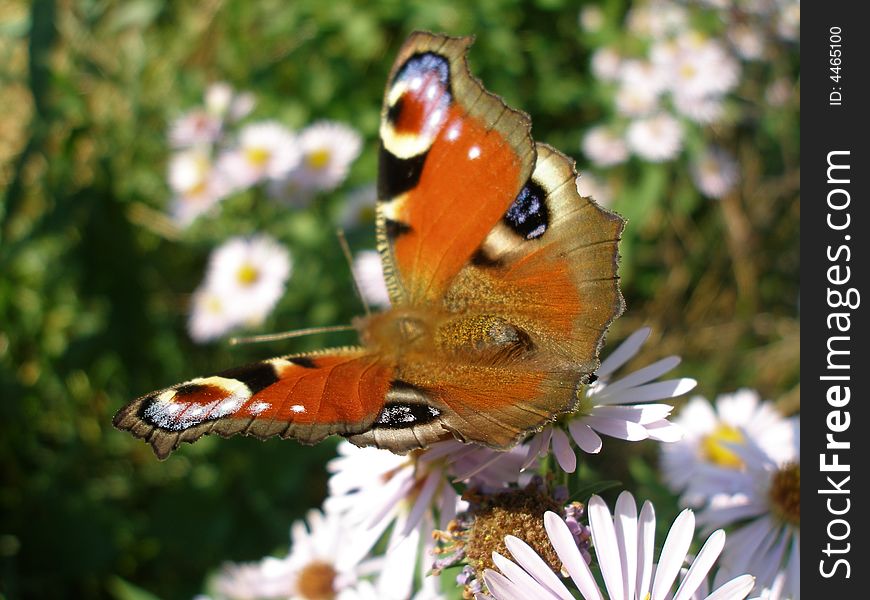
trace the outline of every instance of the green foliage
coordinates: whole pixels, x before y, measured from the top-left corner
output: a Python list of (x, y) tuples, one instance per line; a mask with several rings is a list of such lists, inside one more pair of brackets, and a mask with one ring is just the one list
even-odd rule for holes
[[(342, 0), (164, 2), (160, 0), (34, 2), (0, 6), (0, 189), (0, 473), (0, 594), (7, 598), (36, 597), (125, 598), (192, 597), (208, 573), (224, 560), (251, 560), (286, 548), (288, 525), (325, 494), (324, 462), (334, 452), (332, 443), (306, 449), (293, 442), (205, 439), (158, 463), (147, 445), (111, 428), (117, 408), (138, 395), (187, 378), (274, 354), (351, 341), (347, 335), (323, 336), (270, 347), (196, 346), (184, 331), (189, 295), (201, 280), (208, 251), (231, 235), (266, 231), (291, 249), (295, 263), (287, 294), (261, 331), (346, 323), (361, 310), (332, 230), (348, 189), (374, 181), (378, 117), (385, 80), (396, 50), (410, 31), (421, 29), (478, 35), (469, 61), (487, 87), (534, 116), (534, 136), (578, 157), (580, 133), (607, 115), (600, 84), (588, 73), (590, 51), (618, 35), (625, 3), (604, 2), (605, 26), (592, 36), (580, 32), (576, 4), (560, 0), (402, 1), (359, 3)], [(707, 395), (751, 384), (794, 411), (798, 389), (798, 109), (770, 111), (757, 103), (756, 118), (739, 121), (728, 144), (738, 154), (743, 173), (740, 191), (719, 203), (704, 200), (674, 165), (629, 164), (615, 172), (616, 208), (631, 219), (622, 245), (624, 289), (629, 308), (610, 336), (616, 340), (644, 323), (654, 326), (654, 342), (644, 361), (676, 352), (688, 358), (680, 372), (697, 378)], [(322, 117), (343, 121), (360, 130), (367, 143), (344, 188), (297, 212), (244, 195), (227, 201), (219, 218), (200, 220), (179, 239), (158, 226), (170, 194), (165, 181), (167, 124), (199, 101), (207, 83), (224, 80), (257, 96), (256, 117), (275, 118), (295, 129)], [(603, 480), (639, 481), (642, 491), (661, 495), (648, 473), (655, 454), (626, 462), (611, 439), (608, 458), (582, 462), (576, 490)], [(349, 236), (354, 248), (372, 247), (374, 234), (367, 227)], [(795, 60), (779, 56), (776, 76), (796, 75)], [(763, 89), (745, 101), (762, 103)]]

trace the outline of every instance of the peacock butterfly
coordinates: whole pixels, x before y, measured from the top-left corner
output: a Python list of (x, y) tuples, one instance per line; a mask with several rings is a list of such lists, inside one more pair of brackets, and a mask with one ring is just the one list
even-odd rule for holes
[(279, 357), (192, 380), (135, 399), (116, 414), (113, 424), (150, 443), (158, 457), (165, 458), (184, 441), (193, 442), (205, 434), (279, 436), (310, 444), (336, 433), (359, 445), (372, 445), (401, 453), (449, 437), (503, 449), (578, 405), (582, 389), (598, 366), (598, 354), (606, 329), (624, 308), (617, 277), (617, 246), (625, 221), (577, 192), (573, 162), (550, 146), (532, 141), (529, 116), (509, 107), (471, 75), (464, 58), (473, 38), (457, 38), (416, 31), (403, 46), (389, 76), (381, 114), (378, 185), (377, 238), (392, 305), (388, 311), (355, 319), (361, 345)]

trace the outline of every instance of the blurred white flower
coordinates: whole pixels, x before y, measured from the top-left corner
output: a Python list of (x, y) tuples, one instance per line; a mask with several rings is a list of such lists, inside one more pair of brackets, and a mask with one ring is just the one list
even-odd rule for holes
[(603, 167), (613, 166), (624, 162), (628, 157), (628, 149), (623, 138), (608, 126), (596, 126), (587, 131), (582, 140), (582, 149), (584, 153), (596, 166)]
[(306, 523), (298, 521), (291, 527), (291, 546), (289, 555), (283, 559), (268, 557), (257, 563), (245, 564), (232, 564), (225, 566), (214, 582), (215, 591), (222, 597), (232, 600), (264, 599), (315, 600), (356, 600), (367, 595), (360, 593), (368, 586), (360, 583), (360, 575), (366, 572), (368, 566), (361, 562), (364, 557), (352, 536), (354, 532), (347, 529), (337, 515), (322, 514), (318, 511), (310, 511)]
[(590, 4), (585, 6), (580, 10), (579, 17), (579, 22), (582, 29), (587, 32), (592, 33), (598, 32), (601, 29), (605, 22), (605, 14), (599, 5)]
[(697, 506), (706, 501), (706, 493), (694, 493), (690, 490), (701, 472), (710, 466), (729, 469), (742, 470), (745, 466), (740, 458), (732, 449), (733, 444), (745, 444), (748, 438), (763, 448), (771, 455), (786, 461), (791, 452), (793, 428), (789, 421), (778, 412), (771, 402), (762, 402), (757, 392), (747, 389), (742, 389), (732, 394), (719, 395), (714, 406), (703, 397), (695, 396), (687, 403), (674, 420), (685, 432), (681, 441), (661, 447), (662, 467), (664, 478), (671, 490), (677, 493), (685, 493), (681, 501), (686, 505)]
[(751, 570), (756, 577), (759, 589), (764, 590), (761, 597), (800, 600), (800, 418), (795, 417), (788, 420), (794, 431), (788, 444), (779, 448), (779, 457), (773, 457), (747, 435), (746, 444), (729, 446), (746, 467), (742, 470), (709, 468), (700, 473), (693, 484), (695, 490), (706, 493), (709, 500), (704, 509), (698, 512), (698, 520), (707, 530), (732, 525), (739, 525), (729, 536), (729, 543), (722, 556), (722, 572), (726, 575)]
[(682, 148), (683, 134), (681, 123), (668, 113), (661, 113), (657, 115), (633, 121), (629, 126), (626, 134), (628, 145), (633, 152), (643, 159), (653, 162), (662, 162), (675, 158)]
[(623, 58), (613, 47), (604, 47), (596, 50), (591, 57), (591, 68), (594, 75), (599, 79), (603, 81), (616, 81), (619, 76), (620, 68)]
[(229, 185), (215, 168), (208, 153), (205, 149), (198, 147), (177, 153), (170, 157), (168, 168), (168, 184), (173, 193), (170, 210), (173, 219), (180, 227), (185, 227), (192, 223), (198, 216), (207, 212), (229, 193)]
[(783, 77), (775, 80), (769, 85), (765, 93), (765, 99), (770, 106), (774, 107), (782, 107), (792, 98), (795, 86), (791, 80)]
[(576, 411), (563, 417), (558, 424), (546, 426), (522, 446), (526, 452), (525, 469), (539, 456), (545, 456), (551, 448), (560, 467), (567, 472), (575, 472), (577, 459), (571, 440), (585, 453), (599, 453), (603, 445), (600, 434), (630, 441), (652, 439), (663, 442), (673, 442), (680, 439), (682, 432), (680, 428), (667, 420), (673, 408), (670, 404), (652, 404), (653, 401), (677, 397), (693, 389), (697, 383), (692, 379), (684, 378), (661, 381), (654, 381), (678, 365), (681, 359), (676, 356), (667, 357), (619, 379), (611, 380), (611, 375), (636, 354), (650, 334), (650, 328), (642, 328), (631, 335), (606, 358), (596, 372), (597, 379), (586, 387), (585, 395)]
[(721, 120), (725, 113), (725, 105), (723, 97), (718, 95), (713, 95), (701, 97), (692, 95), (678, 91), (672, 95), (672, 100), (674, 107), (678, 113), (699, 124), (710, 124)]
[(188, 148), (198, 146), (207, 146), (217, 142), (221, 135), (223, 123), (220, 117), (201, 109), (194, 109), (185, 113), (173, 121), (170, 125), (168, 135), (170, 146), (174, 148)]
[(741, 69), (739, 63), (718, 40), (712, 39), (690, 30), (676, 38), (676, 51), (672, 55), (670, 64), (659, 66), (669, 70), (671, 80), (670, 87), (673, 93), (699, 98), (721, 95), (733, 89), (739, 81)]
[(762, 58), (765, 52), (766, 46), (766, 40), (763, 31), (757, 25), (750, 23), (734, 23), (729, 27), (727, 35), (731, 43), (739, 56), (745, 60), (757, 60)]
[(617, 111), (620, 115), (628, 117), (640, 117), (645, 116), (657, 111), (659, 108), (659, 93), (655, 91), (653, 87), (639, 85), (621, 84), (616, 93), (615, 102)]
[(202, 286), (193, 293), (188, 324), (188, 331), (191, 338), (200, 344), (220, 337), (238, 325), (237, 320), (227, 312), (221, 296), (206, 286)]
[(729, 152), (719, 147), (709, 147), (699, 157), (693, 160), (690, 168), (693, 181), (699, 190), (706, 196), (712, 198), (721, 198), (731, 191), (739, 179), (739, 165)]
[(800, 37), (800, 5), (799, 0), (784, 0), (779, 3), (783, 5), (778, 13), (776, 26), (778, 35), (783, 39), (789, 41), (798, 41)]
[(662, 38), (685, 29), (688, 22), (688, 15), (684, 7), (674, 2), (666, 0), (654, 0), (639, 4), (633, 5), (626, 18), (626, 28), (637, 36), (656, 39)]
[(249, 114), (253, 109), (255, 102), (253, 94), (246, 92), (237, 93), (230, 85), (224, 82), (217, 82), (210, 85), (205, 91), (205, 105), (209, 113), (232, 121), (240, 120)]
[(322, 121), (310, 125), (300, 133), (299, 144), (302, 155), (301, 163), (294, 176), (299, 180), (301, 185), (319, 190), (332, 190), (346, 178), (351, 164), (358, 156), (362, 147), (362, 139), (357, 131), (343, 123), (327, 121)]
[[(646, 500), (639, 515), (634, 497), (627, 491), (618, 497), (613, 516), (601, 497), (593, 496), (588, 503), (589, 524), (598, 565), (605, 585), (602, 591), (577, 545), (574, 537), (565, 521), (553, 512), (545, 512), (544, 523), (549, 539), (561, 562), (563, 570), (570, 576), (583, 600), (603, 600), (605, 591), (610, 600), (694, 600), (697, 590), (708, 581), (709, 573), (725, 544), (726, 534), (721, 529), (710, 535), (684, 575), (677, 583), (694, 537), (695, 519), (691, 510), (684, 510), (675, 520), (662, 547), (658, 562), (654, 563), (656, 519), (653, 505)], [(577, 597), (569, 591), (562, 581), (529, 545), (514, 536), (506, 536), (505, 541), (515, 563), (495, 552), (492, 558), (502, 573), (487, 569), (484, 577), (489, 591), (496, 600), (553, 599), (571, 600)], [(752, 575), (741, 575), (729, 581), (705, 598), (709, 600), (743, 600), (754, 586)]]
[(292, 264), (289, 252), (269, 236), (260, 235), (249, 238), (233, 237), (212, 252), (209, 262), (205, 286), (219, 296), (227, 314), (238, 323), (259, 323), (269, 314), (284, 293), (286, 282), (290, 275)]
[(352, 268), (354, 277), (365, 302), (370, 306), (383, 307), (390, 307), (390, 300), (385, 280), (380, 256), (378, 252), (373, 250), (366, 250), (358, 253), (354, 259)]
[(592, 173), (586, 171), (577, 177), (577, 188), (578, 192), (581, 196), (591, 198), (601, 205), (607, 207), (611, 206), (613, 199), (613, 190), (608, 180), (602, 178)]
[(218, 160), (218, 168), (226, 173), (237, 189), (243, 189), (265, 180), (274, 180), (283, 178), (299, 165), (301, 155), (297, 137), (288, 129), (275, 121), (263, 121), (244, 126), (239, 133), (238, 146), (222, 153)]

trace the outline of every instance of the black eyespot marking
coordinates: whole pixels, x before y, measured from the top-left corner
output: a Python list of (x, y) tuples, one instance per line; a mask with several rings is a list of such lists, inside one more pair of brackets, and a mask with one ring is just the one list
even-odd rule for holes
[(387, 110), (386, 118), (389, 122), (393, 124), (397, 123), (399, 118), (401, 115), (404, 105), (404, 96), (402, 96), (391, 106)]
[(378, 200), (388, 202), (400, 195), (416, 187), (419, 182), (428, 152), (410, 158), (402, 159), (388, 151), (381, 142), (379, 153), (379, 166), (377, 186)]
[(588, 376), (586, 384), (591, 384), (598, 380), (598, 376), (594, 373), (592, 373)]
[(441, 414), (439, 410), (434, 407), (423, 404), (406, 404), (392, 403), (386, 405), (373, 426), (381, 428), (397, 429), (406, 428), (431, 422)]
[(403, 235), (412, 231), (412, 227), (405, 223), (390, 219), (385, 219), (385, 228), (387, 236), (390, 240), (394, 240)]
[(503, 266), (503, 262), (499, 259), (493, 258), (486, 253), (482, 248), (478, 248), (470, 259), (472, 264), (478, 267), (485, 268), (497, 268)]
[(411, 79), (435, 72), (440, 83), (447, 89), (450, 81), (450, 65), (448, 60), (444, 56), (430, 52), (413, 54), (397, 72), (391, 83), (391, 85), (400, 80), (407, 79)]
[(287, 359), (293, 364), (304, 368), (311, 369), (318, 368), (313, 358), (302, 356)]
[(545, 200), (546, 193), (538, 183), (530, 179), (521, 191), (512, 205), (508, 209), (503, 218), (504, 222), (517, 234), (528, 240), (539, 238), (544, 234), (549, 225), (549, 210), (546, 205)]
[(217, 376), (230, 379), (235, 379), (244, 383), (253, 395), (278, 381), (273, 365), (264, 362), (260, 362), (227, 370)]

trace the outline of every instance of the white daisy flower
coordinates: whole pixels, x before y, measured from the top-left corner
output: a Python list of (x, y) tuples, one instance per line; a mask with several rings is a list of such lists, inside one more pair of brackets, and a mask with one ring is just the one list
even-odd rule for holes
[(577, 191), (581, 196), (591, 198), (601, 205), (607, 207), (611, 206), (613, 199), (613, 190), (609, 181), (594, 174), (589, 172), (585, 172), (577, 177)]
[(596, 126), (587, 131), (582, 140), (582, 150), (589, 160), (599, 167), (607, 167), (616, 165), (625, 161), (628, 157), (629, 152), (624, 139), (609, 126)]
[(219, 296), (227, 313), (239, 323), (259, 323), (269, 314), (284, 293), (286, 282), (291, 273), (292, 264), (289, 252), (269, 236), (259, 235), (249, 238), (232, 238), (213, 251), (210, 257), (206, 279), (206, 287)]
[(362, 146), (362, 139), (357, 131), (343, 123), (327, 121), (322, 121), (310, 125), (300, 133), (299, 144), (302, 155), (301, 163), (293, 175), (302, 187), (312, 189), (329, 191), (338, 186), (347, 176), (350, 166), (360, 153)]
[(248, 564), (232, 564), (225, 567), (214, 582), (215, 591), (222, 597), (234, 600), (277, 598), (293, 600), (354, 600), (365, 596), (356, 589), (361, 583), (359, 577), (369, 569), (362, 560), (366, 553), (361, 553), (349, 530), (337, 515), (323, 514), (318, 511), (312, 511), (308, 514), (307, 523), (295, 522), (291, 529), (291, 547), (289, 555), (283, 559), (268, 557), (258, 563)]
[[(748, 438), (781, 460), (787, 460), (792, 443), (793, 429), (789, 421), (779, 413), (771, 402), (762, 402), (757, 392), (747, 389), (742, 389), (732, 394), (719, 395), (714, 405), (701, 396), (693, 397), (683, 408), (673, 421), (683, 429), (684, 435), (679, 442), (661, 446), (663, 475), (670, 489), (677, 493), (685, 492), (705, 466), (739, 470), (746, 468), (743, 462), (732, 449), (732, 444), (744, 444)], [(706, 497), (689, 494), (682, 499), (687, 505), (696, 506)]]
[(326, 511), (341, 514), (354, 530), (365, 532), (372, 544), (392, 525), (392, 532), (387, 545), (386, 562), (407, 565), (402, 569), (385, 567), (377, 587), (386, 597), (400, 599), (409, 598), (414, 569), (421, 554), (427, 555), (423, 562), (428, 573), (433, 557), (428, 555), (434, 543), (431, 534), (435, 526), (443, 530), (465, 504), (450, 484), (451, 480), (468, 480), (478, 487), (485, 486), (500, 488), (519, 480), (523, 456), (519, 451), (499, 452), (480, 446), (460, 443), (454, 439), (432, 444), (428, 449), (402, 456), (377, 448), (359, 448), (345, 441), (338, 446), (339, 456), (326, 465), (331, 474), (329, 481), (329, 495), (324, 504)]
[(207, 342), (222, 336), (240, 324), (232, 315), (227, 312), (222, 296), (206, 286), (202, 286), (193, 293), (188, 324), (188, 331), (191, 339), (199, 343)]
[(709, 147), (697, 159), (692, 161), (690, 168), (692, 178), (697, 188), (706, 196), (710, 198), (721, 198), (731, 191), (739, 179), (739, 167), (736, 161), (728, 151), (718, 147)]
[(673, 2), (661, 1), (654, 1), (633, 6), (626, 17), (626, 28), (637, 36), (658, 39), (683, 30), (687, 25), (688, 15), (685, 8)]
[[(593, 495), (588, 504), (589, 524), (598, 565), (604, 582), (604, 589), (597, 583), (565, 521), (553, 512), (546, 512), (544, 519), (545, 529), (566, 573), (570, 576), (583, 600), (602, 600), (606, 597), (612, 600), (693, 600), (697, 591), (708, 578), (709, 573), (725, 544), (725, 532), (719, 530), (710, 535), (687, 571), (675, 587), (694, 536), (695, 518), (690, 510), (684, 510), (675, 520), (662, 547), (658, 562), (654, 564), (655, 511), (651, 502), (645, 501), (639, 515), (634, 497), (626, 491), (618, 497), (613, 517), (604, 501)], [(530, 546), (516, 537), (507, 536), (505, 542), (516, 563), (494, 552), (493, 559), (501, 573), (489, 569), (484, 576), (489, 591), (496, 600), (552, 599), (557, 600), (571, 600), (577, 598)], [(752, 575), (742, 575), (727, 582), (705, 598), (709, 600), (743, 600), (754, 586)]]
[(659, 94), (653, 88), (628, 84), (621, 84), (617, 91), (615, 98), (615, 104), (617, 111), (621, 116), (630, 117), (640, 117), (645, 116), (657, 111), (659, 108)]
[(657, 115), (633, 121), (629, 126), (626, 135), (628, 145), (632, 151), (640, 157), (651, 162), (663, 162), (674, 158), (682, 148), (683, 132), (680, 122), (668, 113), (661, 113)]
[(721, 43), (717, 40), (707, 38), (696, 32), (689, 32), (680, 36), (676, 41), (677, 50), (672, 56), (672, 62), (668, 65), (670, 73), (670, 88), (674, 94), (681, 94), (698, 98), (702, 98), (714, 95), (721, 95), (733, 89), (739, 81), (740, 73), (740, 63), (732, 57)]
[(604, 47), (596, 50), (591, 57), (591, 69), (594, 75), (599, 79), (603, 81), (616, 81), (619, 76), (620, 68), (623, 58), (613, 47)]
[(181, 227), (187, 227), (199, 216), (207, 212), (230, 192), (228, 183), (214, 167), (208, 152), (200, 147), (173, 154), (168, 165), (168, 184), (173, 193), (170, 209), (171, 218)]
[(779, 448), (779, 456), (773, 457), (745, 433), (746, 443), (741, 445), (733, 444), (729, 447), (746, 466), (743, 470), (707, 468), (699, 474), (693, 486), (696, 491), (705, 491), (709, 500), (704, 510), (699, 511), (698, 520), (707, 530), (732, 525), (739, 525), (729, 536), (729, 544), (722, 556), (722, 569), (726, 574), (751, 569), (757, 579), (759, 589), (766, 590), (769, 597), (799, 600), (800, 594), (800, 418), (790, 418), (789, 423), (794, 430), (790, 441), (784, 448)]
[(391, 303), (385, 282), (380, 254), (373, 250), (360, 251), (354, 259), (352, 269), (354, 278), (365, 301), (369, 306), (382, 307), (389, 307)]
[(246, 125), (241, 129), (237, 147), (226, 151), (218, 158), (218, 167), (227, 174), (237, 188), (243, 189), (265, 180), (281, 180), (299, 165), (301, 156), (297, 137), (288, 129), (279, 123), (272, 121), (264, 121)]
[(653, 401), (674, 398), (686, 393), (695, 387), (696, 381), (688, 378), (654, 381), (678, 365), (681, 359), (676, 356), (667, 357), (619, 379), (611, 380), (611, 375), (636, 354), (650, 333), (650, 328), (642, 328), (630, 336), (607, 357), (596, 372), (598, 379), (586, 387), (585, 396), (578, 409), (555, 424), (546, 426), (522, 446), (526, 449), (527, 468), (537, 456), (545, 456), (552, 446), (552, 451), (561, 469), (567, 472), (575, 472), (577, 459), (572, 442), (585, 453), (600, 453), (603, 443), (600, 434), (630, 441), (649, 439), (664, 442), (673, 442), (680, 439), (682, 432), (679, 427), (667, 420), (673, 408), (670, 404), (654, 404)]
[(800, 37), (800, 5), (799, 1), (786, 1), (784, 6), (777, 15), (776, 29), (779, 36), (783, 39), (789, 41), (798, 41)]

